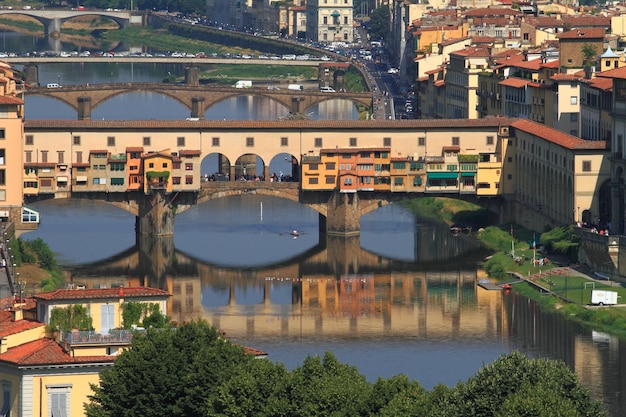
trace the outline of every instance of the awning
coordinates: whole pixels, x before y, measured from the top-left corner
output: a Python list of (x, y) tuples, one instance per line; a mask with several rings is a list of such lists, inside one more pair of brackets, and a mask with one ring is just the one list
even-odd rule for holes
[(57, 182), (68, 182), (68, 177), (66, 176), (60, 176), (62, 177), (57, 177)]
[(87, 176), (77, 176), (76, 179), (77, 182), (87, 182)]
[(429, 179), (454, 179), (458, 178), (458, 172), (428, 172), (427, 175)]
[(476, 174), (476, 172), (462, 172), (461, 175), (463, 177), (474, 177)]
[(341, 14), (337, 11), (333, 11), (331, 14), (331, 16), (335, 17), (339, 17), (340, 15)]

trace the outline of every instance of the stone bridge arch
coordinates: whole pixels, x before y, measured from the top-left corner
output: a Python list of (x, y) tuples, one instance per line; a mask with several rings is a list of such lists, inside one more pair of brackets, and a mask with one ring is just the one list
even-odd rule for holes
[[(301, 204), (300, 198), (299, 183), (278, 183), (264, 184), (263, 182), (247, 181), (231, 181), (227, 182), (218, 182), (204, 183), (196, 201), (196, 206), (212, 200), (234, 196), (247, 195), (259, 195), (280, 198), (292, 201)], [(193, 206), (189, 205), (184, 207), (179, 207), (176, 213), (182, 213)], [(319, 212), (319, 208), (306, 204), (306, 205)]]
[(130, 12), (126, 11), (114, 12), (92, 10), (86, 11), (60, 10), (21, 10), (18, 9), (14, 10), (0, 10), (0, 15), (20, 15), (29, 17), (41, 23), (44, 28), (44, 33), (47, 37), (59, 33), (61, 28), (64, 23), (77, 17), (88, 16), (105, 17), (114, 22), (121, 28), (125, 28), (129, 26), (130, 22)]
[(82, 85), (74, 85), (51, 89), (43, 87), (36, 87), (26, 91), (26, 95), (35, 95), (53, 97), (69, 105), (77, 111), (79, 119), (86, 120), (91, 118), (91, 109), (96, 107), (113, 97), (129, 92), (146, 91), (163, 95), (172, 98), (190, 110), (192, 117), (203, 119), (205, 109), (232, 97), (243, 96), (251, 96), (266, 97), (283, 105), (293, 114), (302, 113), (316, 104), (336, 99), (353, 101), (360, 109), (370, 110), (373, 102), (371, 93), (358, 93), (344, 92), (328, 93), (315, 90), (294, 91), (290, 90), (268, 90), (263, 88), (241, 89), (230, 87), (221, 87), (198, 85), (174, 85), (166, 83), (118, 83), (114, 84), (101, 84), (88, 86)]
[(25, 203), (45, 202), (51, 200), (69, 199), (78, 200), (93, 201), (110, 205), (123, 210), (137, 217), (140, 211), (139, 208), (138, 199), (131, 196), (127, 193), (86, 192), (84, 193), (74, 192), (70, 195), (64, 194), (43, 194), (35, 196), (25, 196)]

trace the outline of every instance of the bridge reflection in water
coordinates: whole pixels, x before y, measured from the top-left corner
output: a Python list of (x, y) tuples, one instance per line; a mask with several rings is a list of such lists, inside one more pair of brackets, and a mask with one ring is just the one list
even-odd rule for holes
[[(168, 313), (174, 321), (182, 322), (202, 317), (230, 334), (266, 334), (294, 336), (307, 332), (311, 334), (380, 331), (407, 334), (429, 334), (454, 331), (477, 335), (493, 326), (500, 327), (495, 318), (501, 302), (499, 294), (482, 293), (474, 285), (479, 276), (476, 260), (482, 259), (482, 249), (469, 237), (455, 237), (447, 233), (433, 233), (433, 228), (416, 229), (415, 263), (388, 259), (361, 249), (359, 236), (348, 238), (323, 236), (317, 245), (299, 256), (271, 265), (258, 266), (253, 269), (238, 269), (222, 265), (210, 265), (174, 249), (173, 238), (142, 239), (135, 248), (111, 258), (89, 265), (69, 268), (72, 283), (89, 288), (144, 285), (166, 289), (172, 294)], [(486, 303), (485, 308), (476, 310), (476, 303)], [(484, 314), (492, 315), (491, 319), (485, 321)]]
[[(103, 261), (68, 270), (73, 283), (90, 287), (128, 285), (147, 285), (167, 289), (172, 294), (168, 314), (178, 323), (202, 317), (236, 340), (276, 340), (275, 346), (296, 346), (288, 341), (343, 340), (378, 340), (382, 338), (402, 341), (429, 340), (453, 353), (460, 350), (448, 348), (450, 343), (465, 343), (469, 350), (486, 349), (481, 363), (496, 359), (499, 344), (506, 350), (519, 349), (534, 357), (545, 356), (563, 359), (598, 396), (605, 399), (614, 416), (624, 415), (626, 400), (618, 395), (626, 384), (626, 379), (614, 370), (620, 367), (620, 353), (626, 345), (617, 338), (595, 334), (556, 315), (541, 312), (535, 302), (514, 294), (505, 295), (500, 291), (486, 291), (476, 285), (477, 280), (486, 278), (476, 264), (484, 255), (471, 239), (433, 232), (432, 227), (416, 228), (415, 262), (403, 262), (382, 257), (360, 248), (359, 238), (322, 237), (317, 245), (301, 255), (275, 264), (243, 269), (206, 263), (175, 250), (172, 238), (141, 241), (132, 249)], [(476, 359), (470, 354), (465, 358), (449, 358), (452, 364)], [(467, 377), (477, 371), (470, 365)], [(420, 363), (420, 369), (429, 368), (430, 364)], [(375, 356), (375, 360), (385, 361), (381, 356)], [(345, 349), (355, 348), (350, 342)], [(439, 374), (435, 382), (443, 381)]]

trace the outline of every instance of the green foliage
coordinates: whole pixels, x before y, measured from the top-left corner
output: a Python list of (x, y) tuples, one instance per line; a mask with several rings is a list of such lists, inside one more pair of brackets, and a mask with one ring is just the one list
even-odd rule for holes
[(540, 242), (550, 252), (556, 252), (567, 256), (572, 260), (577, 259), (577, 255), (579, 243), (579, 237), (574, 232), (574, 227), (570, 225), (568, 226), (558, 227), (542, 234), (541, 233)]
[(471, 154), (460, 154), (459, 153), (458, 158), (459, 163), (469, 163), (478, 162), (479, 160), (479, 155)]
[[(543, 415), (548, 416), (557, 415), (606, 416), (606, 412), (602, 409), (601, 403), (593, 400), (590, 391), (582, 385), (575, 375), (563, 362), (545, 359), (530, 359), (518, 352), (513, 352), (484, 367), (465, 383), (459, 383), (449, 398), (449, 404), (454, 410), (457, 417), (469, 417), (518, 415)], [(548, 409), (542, 414), (532, 414), (535, 409), (531, 403), (535, 401)], [(537, 393), (549, 392), (553, 394), (540, 400)], [(574, 409), (580, 414), (560, 414)], [(508, 410), (516, 411), (507, 415)]]
[(216, 330), (203, 321), (199, 321), (183, 325), (175, 330), (148, 329), (145, 335), (137, 334), (133, 337), (130, 348), (118, 357), (113, 367), (100, 373), (100, 386), (91, 385), (94, 392), (85, 408), (87, 416), (199, 416), (214, 415), (212, 406), (217, 401), (221, 389), (230, 381), (248, 369), (255, 369), (253, 363), (255, 359), (250, 355), (245, 355), (242, 348), (222, 339)]
[(292, 373), (294, 389), (291, 394), (291, 399), (293, 407), (292, 417), (337, 416), (335, 417), (360, 415), (360, 411), (366, 404), (371, 388), (363, 375), (359, 374), (356, 368), (338, 362), (335, 356), (327, 351), (322, 360), (318, 357), (307, 357), (302, 366), (295, 369)]
[(377, 40), (386, 39), (386, 38), (390, 31), (390, 20), (391, 22), (389, 7), (386, 5), (382, 5), (375, 9), (370, 15), (370, 27), (369, 32), (371, 40)]
[(162, 314), (158, 304), (154, 303), (125, 302), (122, 306), (123, 312), (122, 311), (123, 325), (124, 329), (129, 329), (133, 327), (133, 325), (148, 328), (163, 328), (168, 327), (170, 320), (167, 316)]
[(596, 46), (589, 44), (584, 44), (582, 48), (583, 59), (583, 63), (585, 66), (592, 65), (596, 58), (598, 54), (596, 47)]
[(72, 305), (65, 308), (57, 307), (53, 308), (50, 317), (49, 328), (54, 330), (69, 331), (75, 329), (82, 331), (87, 330), (93, 330), (92, 319), (89, 315), (88, 311), (83, 305)]
[(599, 402), (593, 400), (589, 391), (581, 385), (576, 376), (561, 362), (544, 359), (530, 360), (518, 352), (503, 356), (491, 365), (487, 365), (466, 382), (451, 388), (440, 385), (427, 393), (418, 383), (400, 375), (371, 384), (354, 367), (339, 363), (333, 354), (327, 352), (323, 357), (307, 357), (301, 366), (289, 372), (283, 365), (264, 360), (256, 360), (242, 349), (221, 338), (218, 332), (203, 321), (181, 325), (178, 329), (162, 330), (151, 329), (133, 337), (131, 348), (120, 355), (112, 368), (100, 373), (100, 386), (93, 385), (89, 403), (84, 406), (88, 417), (123, 416), (202, 416), (309, 417), (375, 416), (392, 417), (558, 416), (602, 417), (606, 415)]

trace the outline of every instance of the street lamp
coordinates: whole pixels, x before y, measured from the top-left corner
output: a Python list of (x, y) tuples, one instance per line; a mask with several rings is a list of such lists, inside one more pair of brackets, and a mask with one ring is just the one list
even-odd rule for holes
[(58, 82), (59, 87), (61, 84), (61, 76), (60, 74), (57, 76)]

